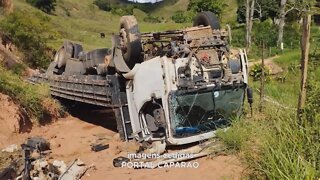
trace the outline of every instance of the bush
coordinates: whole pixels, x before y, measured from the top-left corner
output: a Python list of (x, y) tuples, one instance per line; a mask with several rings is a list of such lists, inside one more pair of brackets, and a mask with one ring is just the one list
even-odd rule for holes
[(110, 3), (106, 0), (96, 0), (92, 3), (95, 4), (100, 10), (107, 11), (111, 11), (112, 8), (111, 7)]
[(222, 1), (217, 1), (199, 0), (190, 0), (190, 1), (188, 5), (188, 10), (191, 10), (197, 12), (206, 11), (210, 11), (217, 15), (218, 16), (220, 16), (222, 12), (223, 8), (225, 8), (225, 6), (228, 6)]
[(162, 21), (158, 18), (160, 17), (156, 17), (154, 16), (149, 15), (143, 19), (144, 22), (155, 23), (159, 23)]
[(272, 47), (276, 46), (278, 31), (277, 33), (277, 28), (273, 23), (271, 19), (268, 19), (262, 22), (255, 22), (253, 26), (253, 36), (252, 34), (253, 41), (257, 46), (261, 46), (261, 43), (264, 42), (266, 48), (267, 47)]
[(56, 0), (26, 0), (26, 2), (39, 9), (46, 13), (50, 14), (51, 13), (55, 10), (56, 2)]
[[(250, 76), (252, 76), (254, 81), (260, 80), (262, 73), (262, 65), (259, 63), (255, 64), (254, 65), (251, 69), (250, 72)], [(270, 71), (265, 65), (264, 68), (264, 73), (265, 77), (269, 76), (270, 75)]]
[(120, 16), (131, 15), (133, 15), (133, 11), (134, 7), (133, 5), (128, 5), (124, 6), (118, 5), (113, 5), (111, 11), (114, 14), (116, 14)]
[(299, 48), (300, 46), (300, 36), (301, 38), (300, 31), (300, 27), (299, 23), (295, 22), (294, 23), (288, 24), (285, 26), (284, 31), (284, 39), (283, 39), (285, 47), (289, 47), (293, 49), (295, 48)]
[[(26, 12), (22, 12), (16, 11), (5, 18), (0, 24), (0, 29), (7, 35), (12, 38), (13, 42), (17, 47), (24, 55), (24, 61), (30, 66), (34, 68), (40, 67), (45, 68), (51, 60), (50, 48), (48, 48), (46, 44), (49, 40), (54, 40), (57, 34), (56, 31), (52, 30), (51, 24), (49, 24), (50, 18), (46, 16), (39, 12), (34, 13)], [(25, 15), (28, 14), (28, 16)]]
[(245, 28), (244, 26), (240, 26), (238, 27), (232, 27), (232, 40), (231, 45), (235, 47), (245, 47), (246, 41), (245, 43), (246, 35)]
[[(41, 85), (32, 85), (27, 83), (23, 80), (17, 75), (5, 69), (0, 65), (0, 92), (8, 95), (24, 108), (25, 108), (30, 118), (37, 119), (41, 124), (41, 121), (46, 115), (51, 114), (49, 115), (60, 116), (57, 114), (52, 114), (52, 110), (53, 111), (61, 113), (61, 107), (50, 98), (49, 89), (47, 86)], [(47, 106), (42, 103), (48, 104), (48, 102), (51, 102), (52, 106)]]
[(176, 23), (183, 23), (187, 22), (187, 18), (184, 13), (184, 11), (176, 11), (172, 17), (170, 18)]

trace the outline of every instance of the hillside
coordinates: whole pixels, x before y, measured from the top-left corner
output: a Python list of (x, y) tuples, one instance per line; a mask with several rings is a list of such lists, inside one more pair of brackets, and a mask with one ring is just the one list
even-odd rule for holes
[[(110, 47), (111, 43), (110, 34), (117, 33), (120, 16), (107, 12), (99, 10), (98, 7), (92, 4), (94, 0), (58, 0), (56, 9), (54, 13), (56, 15), (48, 15), (50, 18), (53, 25), (60, 35), (57, 40), (51, 40), (49, 45), (57, 49), (65, 39), (67, 39), (81, 43), (87, 50), (104, 47)], [(167, 0), (156, 5), (152, 5), (148, 13), (144, 12), (138, 9), (134, 9), (134, 14), (137, 18), (139, 23), (140, 31), (144, 32), (151, 31), (156, 31), (171, 30), (185, 27), (191, 25), (191, 23), (181, 24), (174, 23), (170, 18), (176, 11), (181, 10), (186, 11), (189, 0), (179, 0), (169, 1)], [(237, 6), (236, 0), (226, 0), (227, 5), (222, 16), (222, 21), (223, 23), (236, 21), (236, 13), (229, 13), (232, 12), (236, 12)], [(28, 4), (23, 0), (13, 0), (15, 10), (23, 10), (27, 12), (42, 12)], [(166, 23), (148, 23), (143, 21), (143, 18), (147, 16), (148, 14), (152, 16), (158, 17)], [(99, 35), (100, 31), (106, 33), (106, 38), (101, 39)], [(116, 0), (113, 3), (123, 3), (122, 1)]]

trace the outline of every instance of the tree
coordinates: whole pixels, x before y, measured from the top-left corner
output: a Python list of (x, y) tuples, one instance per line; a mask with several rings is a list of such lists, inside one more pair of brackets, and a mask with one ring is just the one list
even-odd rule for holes
[(106, 0), (96, 0), (92, 3), (95, 4), (100, 10), (107, 11), (111, 11), (112, 8), (111, 7), (110, 3)]
[(26, 2), (39, 9), (48, 14), (51, 14), (55, 9), (56, 4), (56, 0), (26, 0)]
[(297, 18), (301, 18), (302, 15), (305, 10), (306, 7), (309, 7), (309, 9), (315, 5), (315, 1), (313, 0), (308, 0), (306, 3), (305, 0), (281, 0), (280, 2), (279, 15), (278, 20), (279, 18), (278, 29), (278, 37), (277, 44), (278, 46), (282, 44), (283, 43), (284, 33), (284, 29), (286, 21), (287, 16), (291, 13), (289, 12), (293, 12), (291, 16), (295, 19), (293, 20), (297, 20)]
[(190, 1), (188, 5), (188, 10), (192, 10), (196, 12), (206, 11), (210, 11), (219, 16), (221, 15), (223, 8), (225, 8), (225, 6), (227, 6), (224, 1), (225, 0), (210, 0), (190, 0)]
[[(264, 21), (267, 19), (273, 19), (278, 16), (279, 5), (277, 0), (255, 0), (254, 16), (253, 14), (254, 19), (259, 19), (260, 21)], [(245, 23), (246, 9), (245, 3), (244, 2), (240, 2), (239, 4), (243, 4), (241, 7), (240, 5), (237, 11), (237, 21), (240, 23)]]
[(251, 47), (251, 42), (252, 44), (251, 38), (253, 23), (254, 8), (255, 4), (255, 0), (246, 0), (246, 6), (245, 4), (246, 10), (246, 47), (247, 51), (249, 51)]
[(184, 11), (179, 10), (178, 12), (177, 10), (171, 18), (175, 23), (183, 23), (187, 21), (187, 17), (185, 16)]
[(311, 16), (312, 15), (308, 14), (303, 17), (302, 29), (301, 46), (301, 76), (300, 89), (300, 93), (298, 101), (298, 107), (297, 109), (298, 117), (300, 120), (302, 112), (305, 106), (306, 98), (307, 89), (306, 91), (307, 80), (308, 64), (310, 43), (309, 42), (310, 36), (310, 32)]
[(280, 1), (279, 18), (278, 33), (278, 37), (277, 44), (278, 46), (282, 44), (283, 42), (283, 36), (284, 32), (285, 20), (286, 16), (288, 13), (289, 12), (294, 9), (295, 5), (293, 4), (291, 5), (292, 7), (286, 10), (286, 8), (290, 5), (287, 2), (287, 0), (282, 0)]
[(302, 12), (302, 17), (303, 21), (301, 27), (302, 31), (301, 40), (301, 75), (300, 88), (300, 92), (298, 101), (297, 114), (298, 118), (301, 122), (303, 110), (304, 110), (306, 101), (307, 90), (306, 85), (307, 87), (308, 69), (309, 52), (310, 46), (310, 41), (311, 23), (311, 19), (312, 13), (311, 9), (313, 6), (315, 2), (309, 1), (311, 0), (305, 1), (307, 0), (301, 0), (300, 5), (301, 5), (300, 12)]

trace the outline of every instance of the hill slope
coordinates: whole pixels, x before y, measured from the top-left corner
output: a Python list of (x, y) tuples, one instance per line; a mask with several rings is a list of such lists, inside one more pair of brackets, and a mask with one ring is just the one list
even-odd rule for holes
[[(80, 42), (87, 50), (104, 47), (111, 47), (111, 41), (110, 37), (112, 33), (117, 33), (118, 29), (120, 16), (107, 12), (99, 10), (97, 6), (93, 5), (93, 0), (58, 0), (56, 8), (55, 15), (47, 15), (51, 18), (51, 22), (59, 33), (60, 37), (56, 40), (52, 40), (49, 45), (54, 48), (58, 48), (64, 40), (69, 39), (73, 41)], [(170, 20), (171, 17), (176, 11), (181, 10), (186, 11), (188, 6), (189, 0), (166, 0), (155, 5), (151, 5), (147, 13), (135, 8), (134, 13), (138, 20), (140, 29), (141, 32), (152, 31), (159, 31), (177, 29), (192, 25), (190, 24), (192, 23), (180, 24), (175, 23)], [(231, 22), (235, 21), (237, 5), (237, 0), (226, 0), (227, 5), (223, 12), (222, 19), (221, 17), (223, 23)], [(41, 11), (24, 2), (26, 0), (13, 0), (14, 5), (16, 10), (24, 10), (27, 12)], [(147, 14), (158, 17), (164, 20), (165, 23), (148, 23), (143, 21), (143, 18), (147, 16)], [(102, 39), (99, 35), (100, 31), (106, 33), (106, 38)], [(125, 3), (122, 1), (118, 0), (114, 0), (113, 3)]]
[[(111, 47), (111, 42), (110, 35), (113, 33), (117, 33), (118, 29), (120, 16), (111, 14), (110, 12), (105, 12), (100, 10), (92, 4), (94, 0), (80, 0), (76, 1), (70, 0), (59, 0), (56, 8), (55, 15), (49, 15), (54, 26), (61, 36), (58, 40), (54, 40), (50, 42), (50, 45), (55, 48), (59, 47), (65, 39), (69, 39), (74, 41), (81, 42), (86, 49), (91, 49), (105, 47)], [(141, 21), (138, 16), (139, 22), (139, 27), (142, 32), (147, 31), (158, 31), (174, 29), (180, 28), (186, 25), (178, 24), (170, 22), (166, 23), (160, 23), (152, 24)], [(16, 9), (24, 10), (28, 12), (41, 11), (26, 3), (25, 0), (13, 0)], [(101, 39), (99, 35), (100, 32), (104, 32), (107, 38)]]

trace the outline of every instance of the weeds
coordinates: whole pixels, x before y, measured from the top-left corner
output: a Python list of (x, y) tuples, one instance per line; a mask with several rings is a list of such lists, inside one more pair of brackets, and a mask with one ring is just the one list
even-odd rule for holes
[[(26, 110), (29, 116), (33, 119), (38, 119), (39, 123), (43, 123), (42, 121), (44, 117), (48, 115), (52, 117), (53, 116), (57, 117), (61, 113), (61, 109), (60, 105), (50, 98), (49, 91), (49, 87), (42, 85), (31, 85), (24, 81), (17, 75), (10, 71), (6, 70), (0, 65), (0, 92), (4, 93), (10, 96)], [(54, 114), (58, 112), (58, 114)]]
[(275, 107), (267, 103), (264, 116), (257, 115), (250, 119), (243, 119), (234, 121), (231, 128), (225, 132), (220, 131), (218, 135), (225, 143), (231, 151), (237, 151), (249, 167), (251, 171), (250, 175), (254, 178), (283, 179), (315, 179), (320, 177), (320, 137), (319, 133), (320, 125), (318, 118), (319, 114), (315, 115), (315, 122), (306, 121), (302, 124), (298, 122), (295, 112)]

